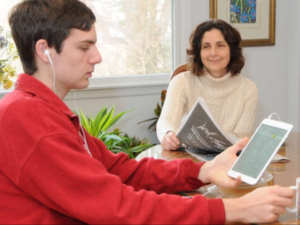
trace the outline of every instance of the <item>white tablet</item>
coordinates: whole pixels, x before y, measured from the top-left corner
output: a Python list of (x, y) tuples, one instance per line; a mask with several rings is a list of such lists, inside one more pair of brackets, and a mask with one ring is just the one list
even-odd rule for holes
[(247, 183), (252, 185), (257, 183), (263, 173), (285, 140), (292, 129), (293, 125), (282, 122), (269, 119), (264, 119), (255, 132), (248, 143), (245, 147), (232, 167), (229, 171), (228, 175), (234, 178), (241, 176), (243, 182)]

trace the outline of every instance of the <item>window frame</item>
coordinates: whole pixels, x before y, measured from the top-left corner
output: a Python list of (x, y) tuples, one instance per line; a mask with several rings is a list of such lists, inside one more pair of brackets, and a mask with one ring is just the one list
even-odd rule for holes
[[(191, 1), (187, 0), (184, 1), (172, 0), (172, 46), (173, 50), (172, 59), (173, 70), (178, 66), (182, 64), (186, 63), (185, 52), (187, 47), (189, 34), (190, 34), (192, 25), (191, 20)], [(168, 85), (171, 73), (166, 74), (157, 74), (137, 75), (123, 76), (101, 77), (97, 77), (90, 79), (90, 86), (86, 89), (100, 89), (109, 87), (113, 88), (122, 87), (153, 86), (158, 84), (163, 85), (163, 84)]]
[[(185, 52), (187, 47), (188, 41), (188, 37), (190, 33), (191, 29), (191, 0), (178, 1), (180, 0), (172, 0), (172, 54), (172, 71), (178, 66), (182, 64), (186, 63)], [(94, 77), (90, 79), (90, 85), (84, 90), (89, 90), (113, 88), (117, 88), (147, 86), (168, 85), (171, 73), (165, 74), (155, 74), (137, 75), (123, 76), (101, 77)], [(12, 91), (14, 89), (8, 90), (0, 90), (0, 98), (4, 96), (7, 93)]]

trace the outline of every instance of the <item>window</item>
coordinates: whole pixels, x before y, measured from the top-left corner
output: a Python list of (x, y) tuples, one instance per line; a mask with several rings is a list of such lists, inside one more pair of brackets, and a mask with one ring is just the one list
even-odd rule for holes
[[(171, 23), (172, 9), (171, 0), (153, 0), (149, 1), (133, 0), (81, 0), (91, 8), (97, 17), (96, 27), (98, 39), (98, 48), (103, 58), (103, 62), (95, 67), (94, 77), (98, 77), (151, 74), (159, 74), (170, 73), (172, 69), (172, 28)], [(7, 22), (7, 13), (12, 6), (21, 1), (19, 0), (0, 0), (1, 9), (0, 25), (6, 29), (10, 29)]]
[[(1, 28), (0, 33), (0, 60), (7, 60), (11, 55), (8, 56), (7, 53), (9, 52), (8, 49), (9, 44), (8, 44), (7, 40), (12, 41), (12, 38), (7, 38), (7, 34), (10, 29), (9, 30), (8, 19), (8, 11), (11, 7), (12, 5), (16, 4), (21, 0), (12, 0), (10, 1), (0, 0), (0, 6), (1, 4), (0, 11), (0, 24)], [(9, 65), (16, 69), (16, 73), (18, 74), (22, 71), (22, 67), (19, 59), (18, 59), (14, 61), (9, 61)], [(0, 91), (5, 91), (1, 82), (0, 87)], [(1, 62), (0, 65), (3, 68), (2, 66), (4, 66)], [(9, 89), (9, 90), (13, 89), (13, 86)], [(1, 75), (1, 79), (3, 78)], [(14, 79), (10, 79), (8, 80), (12, 80)]]
[(87, 0), (82, 0), (93, 10), (97, 18), (96, 29), (98, 32), (98, 48), (103, 58), (103, 62), (96, 66), (95, 76), (115, 76), (170, 73), (172, 70), (172, 12), (171, 0)]
[[(103, 58), (103, 62), (96, 66), (93, 77), (90, 81), (90, 88), (97, 89), (101, 88), (122, 87), (132, 87), (166, 85), (168, 84), (171, 71), (177, 66), (186, 62), (186, 56), (185, 52), (187, 47), (189, 35), (192, 29), (192, 24), (191, 15), (193, 15), (193, 8), (199, 8), (200, 1), (154, 0), (81, 0), (91, 8), (97, 16), (102, 15), (101, 19), (97, 18), (98, 43), (100, 52)], [(117, 28), (129, 29), (131, 24), (119, 23), (113, 27), (112, 22), (124, 19), (125, 14), (120, 12), (122, 7), (128, 11), (131, 10), (130, 15), (133, 21), (139, 21), (141, 14), (134, 17), (133, 13), (138, 7), (133, 5), (134, 1), (140, 4), (145, 3), (156, 2), (156, 17), (152, 16), (151, 12), (147, 13), (147, 18), (151, 16), (157, 20), (163, 16), (160, 14), (168, 15), (168, 22), (164, 21), (166, 25), (157, 27), (166, 34), (159, 37), (166, 42), (158, 44), (159, 51), (151, 51), (152, 57), (156, 59), (154, 66), (149, 67), (143, 71), (141, 65), (135, 65), (138, 72), (131, 71), (127, 65), (129, 60), (125, 60), (124, 56), (128, 55), (132, 57), (137, 57), (132, 50), (127, 50), (131, 47), (136, 48), (129, 39), (120, 41), (120, 37), (124, 39), (125, 35), (118, 32)], [(7, 13), (10, 8), (22, 0), (0, 0), (0, 25), (8, 29), (7, 17)], [(107, 53), (111, 47), (113, 48), (116, 41), (123, 47), (122, 52), (118, 49), (113, 49), (111, 54)], [(101, 14), (99, 4), (103, 4), (103, 9), (110, 13), (105, 14)], [(198, 12), (194, 17), (200, 21), (204, 20)], [(138, 38), (131, 33), (138, 41), (145, 41), (145, 39)], [(20, 62), (18, 72), (22, 72), (22, 67)], [(108, 17), (110, 16), (113, 21), (109, 22)], [(163, 3), (169, 3), (168, 7)], [(123, 6), (119, 3), (123, 1)], [(144, 32), (149, 32), (149, 30), (144, 30)], [(4, 90), (0, 87), (0, 92)], [(110, 40), (109, 35), (113, 36)], [(154, 62), (147, 61), (149, 64)], [(116, 9), (112, 9), (115, 5)], [(116, 19), (116, 15), (120, 17)], [(124, 46), (126, 42), (128, 46)], [(151, 46), (155, 46), (153, 42)], [(143, 63), (147, 62), (142, 60)], [(106, 46), (101, 44), (107, 44)], [(4, 91), (0, 96), (4, 94)]]

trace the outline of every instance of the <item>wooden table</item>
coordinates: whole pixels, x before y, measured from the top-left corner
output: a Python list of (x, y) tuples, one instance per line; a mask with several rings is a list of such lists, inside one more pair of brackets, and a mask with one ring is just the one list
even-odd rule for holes
[[(273, 185), (288, 186), (295, 185), (295, 179), (300, 176), (300, 132), (292, 132), (289, 136), (286, 141), (286, 146), (281, 148), (278, 153), (291, 159), (291, 162), (283, 163), (272, 163), (268, 166), (267, 171), (273, 174), (273, 178), (268, 184), (269, 186)], [(174, 159), (183, 158), (189, 158), (198, 163), (198, 159), (183, 151), (169, 151), (163, 150), (161, 146), (157, 145), (141, 153), (137, 156), (137, 160), (138, 160), (144, 157), (153, 157), (159, 159), (163, 159), (169, 161)], [(296, 213), (291, 213), (287, 211), (285, 214), (281, 215), (277, 221), (269, 224), (300, 224), (300, 218), (297, 218)], [(190, 194), (202, 194), (200, 189)], [(207, 195), (208, 198), (214, 197), (214, 195)]]

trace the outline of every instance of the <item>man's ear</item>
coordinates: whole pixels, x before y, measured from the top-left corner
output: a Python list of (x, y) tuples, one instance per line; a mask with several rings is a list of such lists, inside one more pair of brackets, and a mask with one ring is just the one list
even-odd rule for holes
[(49, 49), (47, 41), (43, 39), (41, 39), (37, 41), (35, 47), (36, 56), (45, 63), (50, 63), (49, 57), (50, 56), (46, 54), (46, 50), (48, 50), (48, 54), (50, 54), (49, 51)]

